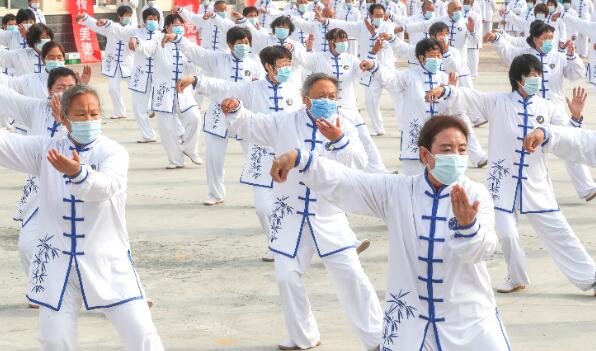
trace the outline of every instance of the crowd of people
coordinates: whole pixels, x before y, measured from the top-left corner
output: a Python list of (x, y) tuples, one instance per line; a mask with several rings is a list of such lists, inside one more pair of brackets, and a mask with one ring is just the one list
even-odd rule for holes
[[(225, 201), (225, 156), (229, 140), (239, 142), (246, 158), (240, 180), (254, 195), (254, 206), (264, 235), (262, 261), (273, 262), (288, 338), (277, 345), (283, 351), (315, 348), (322, 342), (303, 279), (315, 254), (323, 261), (342, 307), (366, 350), (512, 350), (509, 338), (500, 318), (486, 264), (500, 242), (508, 273), (495, 289), (500, 293), (516, 293), (530, 285), (524, 250), (518, 231), (518, 217), (524, 214), (562, 273), (580, 290), (596, 293), (596, 269), (593, 261), (560, 210), (549, 175), (546, 155), (552, 152), (564, 160), (567, 173), (582, 202), (596, 199), (596, 186), (588, 166), (596, 166), (596, 133), (582, 128), (588, 91), (578, 86), (565, 98), (564, 80), (596, 83), (596, 25), (592, 0), (512, 0), (499, 7), (494, 0), (292, 0), (282, 8), (271, 0), (260, 0), (238, 12), (230, 9), (224, 0), (204, 1), (197, 13), (173, 5), (166, 17), (155, 1), (148, 1), (137, 19), (137, 1), (124, 2), (117, 8), (115, 20), (78, 14), (77, 21), (107, 39), (100, 70), (107, 81), (113, 120), (129, 117), (123, 95), (130, 94), (140, 144), (160, 142), (166, 156), (165, 170), (184, 168), (185, 161), (204, 166), (208, 189), (205, 206), (219, 206)], [(30, 308), (39, 308), (39, 341), (43, 350), (76, 350), (79, 310), (101, 309), (119, 333), (125, 350), (164, 350), (151, 317), (150, 305), (133, 263), (126, 226), (125, 209), (129, 155), (123, 147), (102, 133), (103, 110), (96, 90), (90, 86), (91, 67), (76, 72), (65, 66), (65, 50), (46, 23), (37, 0), (28, 0), (28, 7), (3, 17), (0, 35), (0, 105), (0, 165), (28, 175), (13, 219), (20, 222), (19, 254), (27, 279), (26, 297)], [(370, 245), (369, 239), (359, 239), (349, 225), (348, 212), (380, 217), (387, 225), (389, 239), (387, 284), (382, 305), (359, 260), (359, 254)], [(374, 140), (386, 132), (379, 102), (384, 91), (389, 94), (400, 131), (399, 170), (387, 170)], [(480, 51), (490, 45), (507, 68), (511, 92), (486, 93), (473, 89), (479, 75)], [(486, 169), (486, 183), (477, 183), (464, 175), (469, 166)], [(473, 130), (488, 123), (488, 150), (484, 150)], [(197, 26), (200, 44), (184, 36), (187, 23)], [(357, 107), (362, 95), (370, 129)], [(199, 145), (201, 130), (205, 144), (202, 158)], [(128, 93), (121, 91), (122, 80), (128, 84)], [(205, 98), (209, 107), (200, 112)]]

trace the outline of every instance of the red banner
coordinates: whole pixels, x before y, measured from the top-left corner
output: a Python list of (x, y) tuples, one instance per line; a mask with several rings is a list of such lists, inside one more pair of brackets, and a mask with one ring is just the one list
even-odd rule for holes
[(71, 14), (72, 22), (72, 28), (77, 50), (80, 56), (81, 63), (96, 63), (101, 61), (101, 53), (96, 34), (87, 27), (81, 24), (76, 21), (76, 16), (81, 13), (86, 13), (93, 17), (94, 11), (93, 4), (94, 0), (68, 0), (68, 9)]
[[(187, 21), (185, 24), (185, 37), (198, 44), (200, 43), (199, 34), (197, 30), (195, 25), (192, 24)], [(194, 13), (198, 13), (199, 7), (199, 0), (176, 0), (175, 3), (176, 6), (183, 7), (190, 11)]]

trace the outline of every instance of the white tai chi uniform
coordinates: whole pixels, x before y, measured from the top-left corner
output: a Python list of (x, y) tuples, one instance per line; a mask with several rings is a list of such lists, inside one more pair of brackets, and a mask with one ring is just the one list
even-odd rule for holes
[(560, 19), (565, 21), (566, 26), (571, 30), (576, 30), (584, 35), (591, 40), (592, 44), (589, 48), (588, 53), (588, 61), (586, 65), (586, 79), (592, 88), (592, 91), (596, 91), (596, 22), (579, 19), (576, 17), (563, 14)]
[(43, 65), (41, 61), (41, 57), (35, 49), (28, 47), (27, 48), (17, 49), (7, 51), (5, 50), (0, 50), (0, 66), (11, 69), (15, 76), (18, 76), (30, 73), (41, 73), (43, 69)]
[[(183, 7), (181, 7), (178, 13), (184, 20), (195, 25), (201, 34), (201, 46), (206, 49), (228, 53), (230, 52), (229, 48), (226, 41), (226, 31), (223, 31), (220, 27), (215, 24), (215, 19), (217, 18), (226, 23), (228, 27), (235, 26), (234, 22), (227, 18), (223, 19), (216, 14), (207, 20), (203, 19), (204, 13), (196, 14)], [(213, 72), (206, 72), (210, 74)]]
[(483, 33), (489, 33), (493, 28), (494, 14), (497, 10), (496, 0), (477, 0), (479, 1), (483, 1), (484, 3), (482, 7), (483, 11), (482, 13), (483, 23)]
[[(286, 327), (291, 340), (297, 347), (306, 348), (315, 346), (320, 340), (320, 334), (309, 301), (303, 279), (313, 255), (318, 254), (328, 271), (343, 308), (367, 350), (373, 350), (381, 341), (382, 311), (374, 290), (363, 270), (354, 247), (354, 236), (344, 212), (321, 198), (303, 183), (301, 172), (291, 171), (286, 182), (274, 185), (274, 210), (272, 214), (269, 248), (275, 253), (275, 267)], [(227, 114), (226, 119), (230, 130), (257, 144), (271, 146), (277, 155), (294, 148), (307, 149), (352, 167), (363, 168), (366, 164), (366, 155), (353, 124), (337, 115), (328, 120), (335, 125), (337, 117), (341, 119), (340, 125), (344, 135), (338, 141), (330, 142), (320, 132), (305, 109), (291, 113), (274, 115), (254, 114), (242, 107), (238, 112)]]
[[(203, 94), (218, 103), (225, 98), (233, 97), (239, 99), (250, 112), (275, 114), (280, 113), (286, 114), (303, 108), (302, 98), (300, 92), (301, 87), (290, 83), (274, 83), (268, 78), (250, 81), (242, 80), (236, 82), (206, 77), (200, 77), (197, 81), (197, 92)], [(275, 155), (272, 149), (266, 146), (250, 143), (246, 156), (245, 163), (240, 182), (252, 186), (254, 191), (254, 203), (259, 220), (264, 233), (269, 237), (271, 218), (273, 211), (273, 180), (269, 173)]]
[[(39, 228), (44, 230), (39, 234), (37, 250), (30, 268), (27, 297), (32, 302), (40, 305), (38, 337), (44, 351), (68, 351), (77, 349), (77, 320), (82, 303), (87, 310), (102, 309), (120, 335), (125, 350), (164, 350), (153, 324), (141, 284), (132, 262), (124, 213), (127, 183), (128, 155), (122, 146), (103, 136), (88, 144), (78, 147), (67, 137), (56, 139), (37, 136), (21, 136), (0, 133), (0, 166), (39, 176)], [(70, 178), (55, 170), (46, 157), (51, 148), (69, 157), (76, 148), (81, 158), (81, 171), (74, 177)]]
[(313, 51), (322, 52), (329, 52), (329, 43), (326, 38), (327, 32), (332, 29), (328, 22), (322, 23), (316, 20), (312, 21), (305, 20), (299, 17), (292, 17), (292, 21), (298, 29), (304, 32), (313, 34), (314, 38), (312, 49)]
[[(84, 24), (92, 30), (104, 36), (106, 36), (107, 40), (102, 61), (101, 71), (102, 75), (108, 77), (108, 89), (112, 104), (112, 117), (126, 117), (126, 109), (120, 87), (121, 80), (127, 80), (131, 75), (131, 69), (133, 62), (133, 52), (129, 51), (128, 43), (107, 32), (104, 27), (100, 27), (96, 25), (96, 20), (90, 17), (85, 17)], [(118, 25), (116, 22), (112, 25)], [(133, 28), (131, 24), (130, 28)]]
[[(302, 13), (296, 8), (288, 10), (283, 13), (291, 17), (294, 24), (294, 19), (298, 18), (307, 21), (314, 21), (314, 14), (311, 12), (306, 12)], [(300, 43), (304, 46), (308, 37), (310, 32), (304, 30), (297, 26), (296, 26), (295, 30), (290, 34), (290, 39)], [(265, 28), (267, 33), (271, 33), (271, 28)]]
[(4, 46), (9, 50), (13, 50), (27, 48), (28, 46), (25, 36), (24, 38), (19, 31), (0, 30), (0, 45)]
[(28, 9), (32, 11), (34, 13), (35, 17), (35, 23), (41, 23), (46, 24), (46, 21), (44, 13), (39, 9), (36, 9), (30, 6), (28, 6)]
[(355, 84), (360, 80), (361, 74), (359, 67), (360, 60), (356, 56), (346, 53), (335, 55), (330, 52), (309, 53), (297, 52), (293, 57), (300, 62), (306, 69), (312, 72), (319, 72), (327, 74), (336, 78), (339, 80), (339, 86), (337, 98), (338, 110), (341, 116), (345, 119), (349, 120), (357, 129), (359, 137), (366, 151), (368, 158), (368, 162), (366, 170), (372, 172), (385, 172), (386, 170), (377, 147), (371, 138), (369, 130), (358, 110), (357, 105), (357, 98), (355, 88)]
[[(594, 6), (592, 0), (571, 0), (571, 4), (572, 8), (576, 11), (578, 17), (583, 20), (591, 22), (592, 20), (592, 14), (594, 10)], [(586, 33), (585, 29), (578, 31), (578, 35), (575, 41), (576, 49), (578, 54), (583, 57), (586, 57), (591, 50), (588, 46), (588, 41), (591, 37)], [(592, 45), (595, 43), (592, 41)]]
[(483, 34), (482, 19), (481, 14), (477, 10), (475, 5), (471, 10), (467, 11), (463, 10), (463, 19), (466, 24), (469, 18), (473, 18), (475, 27), (474, 36), (481, 39), (477, 40), (468, 40), (467, 47), (467, 66), (469, 69), (472, 80), (478, 76), (478, 71), (479, 59), (480, 57), (479, 52), (482, 47), (482, 39)]
[[(143, 41), (139, 40), (137, 50), (143, 53), (147, 58), (153, 58), (154, 68), (153, 76), (152, 109), (156, 114), (161, 142), (165, 150), (170, 165), (180, 167), (184, 166), (184, 153), (192, 160), (199, 160), (199, 128), (201, 116), (199, 108), (194, 98), (191, 86), (187, 87), (182, 93), (178, 93), (176, 86), (178, 80), (195, 72), (194, 68), (187, 58), (181, 51), (178, 44), (182, 37), (178, 35), (175, 41), (166, 44), (163, 48), (160, 40)], [(179, 142), (179, 129), (175, 116), (178, 116), (184, 128), (183, 143), (182, 148)], [(159, 32), (158, 39), (164, 36)]]
[(139, 23), (141, 27), (142, 27), (146, 26), (142, 18), (142, 14), (146, 9), (151, 8), (152, 8), (158, 11), (159, 15), (159, 19), (158, 23), (159, 27), (159, 31), (164, 29), (164, 22), (165, 18), (163, 12), (160, 7), (156, 4), (151, 5), (147, 4), (142, 7), (141, 11), (141, 15)]
[(501, 29), (509, 34), (514, 36), (518, 36), (520, 32), (525, 31), (525, 27), (520, 26), (509, 20), (510, 14), (519, 15), (527, 8), (526, 0), (511, 0), (506, 4), (505, 9), (505, 13), (502, 19), (506, 21), (506, 25), (498, 25)]
[[(348, 22), (335, 19), (329, 20), (329, 29), (340, 28), (347, 32), (348, 36), (355, 38), (358, 42), (359, 54), (359, 58), (363, 60), (368, 58), (370, 51), (381, 33), (393, 34), (395, 26), (393, 23), (383, 21), (380, 27), (376, 29), (375, 35), (371, 35), (363, 21), (355, 22)], [(367, 112), (371, 121), (372, 132), (376, 134), (384, 134), (385, 130), (380, 109), (380, 100), (383, 87), (375, 82), (373, 82), (365, 87), (365, 104)], [(379, 64), (394, 68), (395, 62), (391, 48), (385, 46), (377, 55)]]
[(596, 168), (596, 131), (573, 128), (567, 128), (563, 126), (548, 125), (544, 129), (546, 132), (545, 141), (542, 146), (545, 151), (552, 153), (562, 158), (568, 158), (573, 161), (583, 163)]
[[(456, 183), (462, 187), (471, 201), (480, 201), (480, 207), (474, 223), (465, 227), (459, 225), (452, 209), (450, 194), (453, 186), (443, 186), (437, 190), (431, 183), (426, 172), (415, 176), (389, 175), (372, 175), (356, 171), (302, 150), (298, 169), (307, 168), (303, 173), (303, 182), (318, 194), (318, 199), (324, 199), (346, 211), (382, 218), (386, 223), (389, 233), (389, 258), (381, 350), (386, 351), (411, 350), (507, 351), (511, 349), (504, 327), (500, 320), (492, 290), (490, 278), (485, 261), (491, 257), (497, 245), (497, 239), (494, 229), (494, 216), (493, 203), (486, 188), (462, 175)], [(312, 159), (309, 165), (305, 165), (304, 159)]]
[[(577, 55), (571, 56), (558, 52), (554, 48), (548, 54), (544, 54), (538, 50), (527, 45), (524, 47), (516, 47), (511, 45), (507, 40), (503, 40), (503, 36), (498, 35), (493, 44), (498, 54), (506, 65), (510, 65), (514, 58), (522, 54), (530, 54), (535, 56), (539, 59), (543, 66), (542, 80), (539, 92), (540, 96), (551, 101), (556, 104), (560, 115), (565, 115), (566, 106), (563, 89), (563, 85), (564, 79), (574, 81), (584, 76), (586, 71), (585, 67), (581, 59)], [(584, 198), (596, 190), (596, 184), (592, 178), (590, 171), (588, 167), (570, 162), (565, 163), (567, 171), (579, 197)]]
[[(152, 91), (152, 77), (154, 70), (154, 62), (152, 57), (146, 57), (142, 52), (138, 51), (134, 53), (131, 76), (129, 80), (128, 88), (132, 91), (132, 101), (135, 119), (143, 140), (154, 140), (156, 136), (149, 119), (150, 100)], [(161, 39), (161, 32), (148, 30), (144, 27), (140, 28), (135, 28), (131, 26), (125, 27), (108, 19), (103, 27), (107, 36), (112, 36), (128, 45), (131, 38), (135, 37), (141, 40), (151, 41)], [(83, 21), (97, 21), (86, 14)]]
[(129, 25), (134, 26), (132, 27), (137, 27), (139, 21), (138, 10), (139, 0), (116, 0), (116, 3), (117, 7), (124, 5), (129, 7), (132, 10), (131, 21)]
[(257, 0), (254, 5), (258, 9), (264, 9), (267, 11), (264, 13), (260, 13), (258, 22), (260, 26), (267, 29), (267, 31), (270, 31), (270, 27), (271, 23), (275, 19), (282, 13), (275, 5), (274, 1), (270, 0)]
[(595, 278), (596, 269), (593, 261), (565, 219), (556, 201), (548, 171), (545, 152), (529, 153), (523, 149), (523, 140), (528, 133), (542, 125), (572, 123), (555, 104), (536, 95), (524, 99), (517, 91), (509, 93), (481, 93), (471, 89), (448, 87), (446, 95), (447, 104), (483, 115), (490, 122), (489, 137), (489, 158), (487, 180), (487, 187), (493, 198), (496, 210), (496, 228), (501, 240), (509, 276), (515, 285), (525, 285), (530, 284), (526, 269), (525, 254), (520, 242), (517, 226), (517, 214), (525, 214), (537, 235), (541, 238), (559, 268), (571, 283), (584, 290), (591, 288)]
[[(225, 155), (228, 143), (228, 137), (235, 137), (238, 141), (240, 137), (235, 134), (229, 135), (224, 120), (224, 115), (221, 110), (219, 102), (212, 100), (204, 116), (203, 127), (205, 134), (205, 166), (208, 188), (208, 200), (221, 200), (225, 199), (224, 170)], [(263, 75), (262, 65), (249, 57), (238, 59), (233, 54), (204, 49), (184, 37), (177, 36), (176, 41), (181, 52), (193, 63), (199, 66), (211, 76), (233, 82), (248, 81), (255, 79), (261, 79)], [(241, 142), (243, 149), (247, 146)]]

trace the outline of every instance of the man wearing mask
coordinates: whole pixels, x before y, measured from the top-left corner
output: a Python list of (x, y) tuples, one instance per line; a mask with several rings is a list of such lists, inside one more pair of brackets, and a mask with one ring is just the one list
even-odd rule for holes
[[(145, 6), (141, 9), (141, 13), (142, 13), (147, 9), (152, 8), (150, 9), (155, 9), (159, 14), (159, 30), (163, 30), (164, 26), (164, 17), (163, 12), (158, 5), (156, 0), (147, 0), (147, 2)], [(144, 26), (144, 18), (140, 23), (141, 26)]]
[(40, 0), (28, 0), (28, 9), (29, 9), (34, 13), (35, 17), (35, 23), (46, 23), (45, 16), (41, 9)]
[[(0, 44), (10, 50), (22, 49), (27, 47), (26, 36), (29, 29), (35, 22), (35, 15), (30, 9), (21, 9), (17, 12), (16, 19), (16, 26), (12, 26), (4, 31), (0, 31)], [(11, 74), (14, 74), (14, 71), (10, 71)]]

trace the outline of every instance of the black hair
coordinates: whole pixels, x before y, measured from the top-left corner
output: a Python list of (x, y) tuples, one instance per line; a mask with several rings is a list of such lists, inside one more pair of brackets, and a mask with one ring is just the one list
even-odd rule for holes
[(123, 17), (125, 14), (129, 13), (133, 14), (133, 10), (130, 6), (126, 5), (122, 5), (118, 7), (116, 12), (119, 17)]
[(16, 21), (16, 16), (10, 12), (2, 17), (2, 25), (5, 26), (6, 26), (8, 22), (13, 21), (13, 20)]
[(372, 16), (375, 9), (379, 9), (379, 8), (383, 10), (383, 12), (387, 12), (386, 11), (385, 7), (381, 4), (375, 4), (377, 3), (373, 4), (368, 8), (368, 13)]
[(518, 82), (521, 82), (523, 76), (527, 76), (533, 71), (542, 74), (542, 63), (534, 55), (528, 54), (523, 54), (514, 58), (511, 64), (508, 75), (509, 75), (509, 81), (513, 92), (514, 91), (518, 90)]
[(48, 75), (48, 81), (47, 85), (49, 91), (58, 78), (66, 77), (70, 76), (74, 78), (76, 83), (76, 84), (80, 84), (74, 71), (68, 68), (64, 67), (58, 67), (51, 70)]
[(447, 31), (449, 32), (449, 26), (443, 22), (439, 21), (440, 22), (436, 22), (431, 25), (428, 31), (429, 36), (434, 37), (435, 37), (440, 33)]
[(160, 18), (161, 20), (160, 14), (158, 10), (152, 7), (149, 7), (142, 12), (142, 16), (143, 22), (147, 22), (146, 21), (149, 16), (156, 16), (159, 22)]
[(224, 0), (217, 0), (213, 5), (214, 9), (215, 7), (216, 6), (220, 4), (226, 4), (226, 1)]
[(36, 23), (31, 26), (28, 31), (26, 35), (26, 42), (29, 47), (34, 48), (36, 43), (40, 41), (41, 37), (44, 33), (48, 34), (48, 35), (52, 41), (54, 38), (54, 34), (51, 28), (46, 25), (42, 23)]
[(274, 67), (275, 67), (276, 60), (285, 58), (290, 60), (292, 59), (292, 55), (291, 51), (282, 46), (276, 45), (274, 46), (265, 47), (259, 54), (259, 58), (264, 68), (267, 63)]
[(326, 40), (331, 41), (331, 40), (344, 39), (348, 39), (348, 35), (346, 31), (342, 29), (338, 28), (334, 28), (334, 29), (329, 30), (326, 35)]
[(437, 49), (441, 51), (442, 52), (441, 46), (439, 42), (436, 39), (426, 38), (421, 40), (416, 44), (415, 50), (415, 54), (417, 58), (420, 56), (425, 56), (426, 53), (432, 50)]
[(178, 20), (183, 24), (185, 23), (184, 19), (177, 13), (171, 13), (165, 17), (164, 23), (164, 27), (163, 32), (166, 33), (166, 28), (171, 25), (176, 21), (174, 20)]
[(48, 42), (43, 46), (41, 54), (41, 57), (45, 59), (45, 58), (49, 52), (51, 50), (58, 47), (64, 57), (65, 53), (65, 51), (63, 47), (60, 43), (53, 41), (49, 41), (51, 42)]
[(548, 6), (549, 1), (550, 3), (554, 3), (555, 7), (557, 7), (558, 1), (556, 0), (547, 0), (545, 4)]
[(242, 12), (243, 16), (246, 17), (251, 13), (256, 12), (258, 16), (258, 9), (254, 6), (247, 6), (249, 7), (245, 7)]
[(292, 22), (289, 16), (280, 16), (271, 22), (271, 27), (273, 31), (276, 27), (286, 26), (289, 28), (289, 32), (290, 36), (294, 31), (295, 30), (295, 26)]
[(538, 37), (547, 32), (555, 33), (555, 29), (554, 27), (544, 22), (539, 20), (534, 20), (530, 26), (529, 35), (526, 39), (526, 41), (530, 47), (535, 48), (534, 39)]
[(31, 20), (36, 21), (36, 19), (35, 15), (32, 10), (28, 9), (19, 9), (16, 16), (17, 24), (20, 24), (28, 20)]
[(537, 4), (534, 8), (534, 11), (533, 11), (535, 15), (539, 12), (543, 13), (546, 15), (550, 14), (549, 13), (548, 6), (544, 3), (539, 3), (541, 4)]
[(459, 118), (453, 116), (443, 115), (439, 115), (430, 119), (425, 123), (420, 131), (418, 142), (418, 148), (423, 147), (430, 151), (431, 151), (432, 145), (437, 135), (443, 131), (452, 128), (457, 129), (462, 132), (467, 140), (469, 134), (469, 130), (463, 121)]
[(252, 46), (252, 35), (249, 29), (248, 29), (244, 27), (236, 26), (229, 29), (226, 35), (226, 42), (232, 45), (237, 42), (235, 41), (241, 40), (247, 38)]

